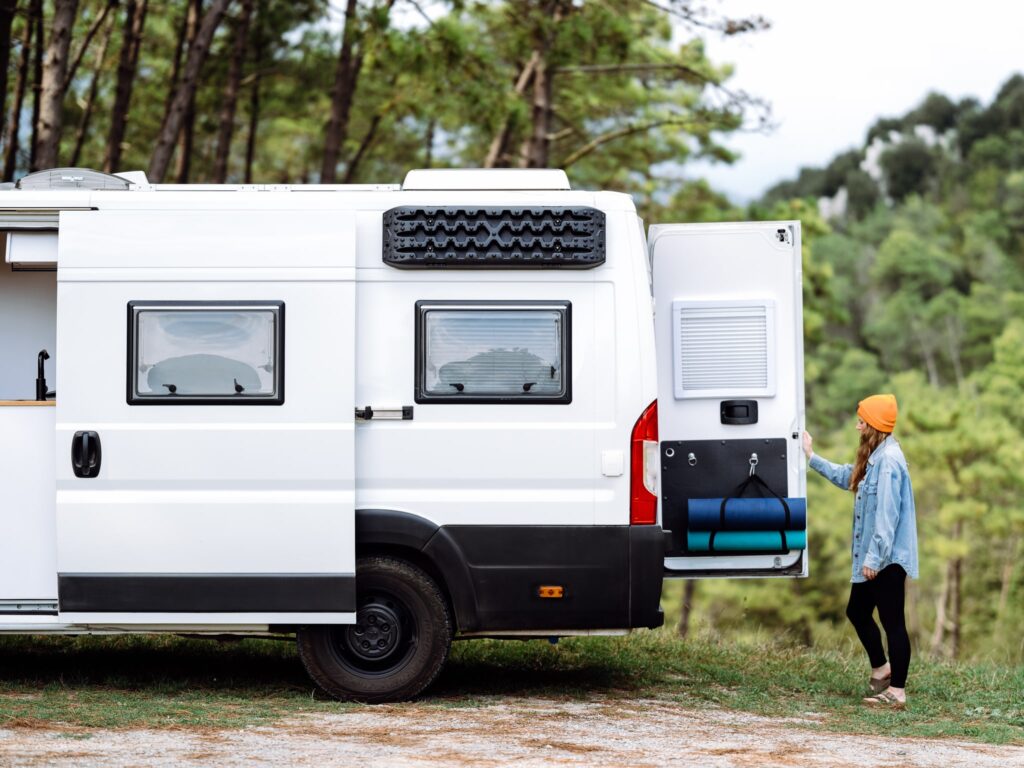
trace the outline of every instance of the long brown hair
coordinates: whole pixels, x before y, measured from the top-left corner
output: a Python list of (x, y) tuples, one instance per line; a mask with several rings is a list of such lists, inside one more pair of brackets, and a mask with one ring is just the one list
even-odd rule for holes
[(865, 422), (861, 435), (855, 463), (850, 479), (849, 489), (855, 493), (866, 472), (868, 459), (875, 449), (888, 437), (890, 433), (881, 432)]

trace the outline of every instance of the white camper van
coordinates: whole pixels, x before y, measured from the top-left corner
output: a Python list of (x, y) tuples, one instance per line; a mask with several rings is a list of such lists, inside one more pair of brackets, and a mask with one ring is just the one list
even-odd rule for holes
[(453, 638), (618, 634), (663, 623), (659, 602), (663, 578), (806, 576), (805, 470), (798, 443), (803, 426), (800, 223), (656, 224), (646, 233), (627, 194), (571, 190), (564, 172), (544, 170), (412, 170), (401, 185), (150, 185), (141, 173), (110, 176), (80, 168), (35, 173), (0, 191), (0, 228), (6, 242), (0, 288), (0, 633), (129, 633), (296, 635), (302, 660), (317, 683), (331, 695), (378, 702), (415, 696), (439, 674)]

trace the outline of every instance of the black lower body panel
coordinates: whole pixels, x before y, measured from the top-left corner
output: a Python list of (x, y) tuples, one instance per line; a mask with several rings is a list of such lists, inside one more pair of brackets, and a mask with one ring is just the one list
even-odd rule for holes
[(355, 575), (315, 574), (59, 574), (58, 585), (60, 612), (188, 613), (295, 613), (354, 612), (356, 608)]
[[(475, 599), (475, 616), (462, 627), (479, 631), (569, 630), (656, 627), (663, 623), (660, 607), (664, 545), (662, 529), (658, 526), (483, 526), (444, 526), (441, 530), (454, 542), (464, 558)], [(562, 598), (540, 597), (541, 586), (562, 587)]]

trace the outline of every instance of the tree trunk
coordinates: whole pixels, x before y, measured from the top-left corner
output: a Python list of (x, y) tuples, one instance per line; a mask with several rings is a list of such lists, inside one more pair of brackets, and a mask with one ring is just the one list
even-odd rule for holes
[(187, 2), (185, 11), (182, 15), (179, 23), (176, 38), (174, 54), (171, 61), (171, 69), (168, 81), (168, 90), (165, 98), (164, 111), (165, 116), (170, 110), (180, 77), (182, 59), (185, 49), (187, 34), (189, 13), (191, 9), (191, 2)]
[(377, 130), (382, 120), (382, 115), (378, 113), (374, 115), (361, 143), (353, 157), (347, 163), (346, 170), (342, 183), (348, 184), (354, 182), (359, 167), (366, 153), (369, 149), (375, 139)]
[(6, 104), (7, 86), (11, 48), (11, 32), (14, 16), (17, 6), (17, 0), (0, 0), (0, 121), (6, 113)]
[(950, 358), (953, 365), (958, 388), (962, 392), (966, 382), (966, 380), (960, 354), (960, 341), (962, 334), (955, 321), (952, 316), (947, 316), (946, 320), (947, 342)]
[(70, 163), (74, 167), (78, 167), (81, 152), (88, 134), (89, 127), (97, 98), (99, 82), (101, 76), (114, 26), (113, 22), (108, 27), (105, 33), (96, 57), (96, 64), (91, 81), (82, 115), (78, 127), (75, 144)]
[(681, 612), (679, 621), (677, 627), (677, 632), (680, 637), (686, 638), (689, 632), (693, 601), (695, 591), (696, 581), (692, 579), (686, 579), (684, 582), (684, 588), (681, 603)]
[[(510, 115), (504, 122), (502, 128), (493, 139), (483, 164), (484, 168), (496, 168), (502, 163), (513, 128), (513, 123)], [(518, 97), (522, 95), (533, 79), (535, 70), (540, 60), (540, 52), (534, 49), (530, 58), (521, 70), (514, 87), (514, 94)]]
[(906, 610), (908, 633), (910, 637), (912, 644), (916, 646), (921, 643), (922, 631), (918, 606), (918, 591), (915, 584), (908, 579), (906, 583)]
[(428, 123), (425, 138), (425, 157), (424, 168), (431, 168), (433, 164), (433, 152), (435, 140), (436, 122), (433, 118)]
[(190, 47), (182, 79), (178, 86), (169, 111), (165, 117), (156, 144), (148, 172), (149, 178), (155, 183), (160, 183), (166, 174), (175, 143), (189, 104), (195, 93), (201, 68), (206, 59), (213, 36), (231, 0), (214, 0), (203, 16), (194, 45)]
[(542, 168), (548, 165), (549, 134), (552, 110), (552, 72), (548, 59), (559, 24), (571, 9), (567, 0), (551, 0), (542, 11), (545, 17), (544, 22), (536, 31), (534, 54), (536, 61), (532, 83), (533, 89), (531, 112), (531, 129), (520, 145), (519, 166), (526, 168)]
[(16, 170), (20, 121), (26, 87), (28, 81), (29, 67), (34, 27), (32, 18), (30, 14), (25, 21), (25, 25), (22, 35), (21, 50), (19, 54), (18, 65), (13, 103), (6, 130), (6, 141), (4, 159), (3, 177), (4, 181), (12, 181)]
[(244, 176), (244, 183), (249, 184), (253, 183), (253, 168), (260, 110), (260, 89), (262, 74), (262, 63), (264, 48), (263, 22), (266, 9), (265, 0), (258, 0), (253, 29), (253, 76), (250, 90), (248, 134), (247, 135)]
[(329, 184), (335, 183), (337, 176), (337, 165), (341, 147), (347, 137), (348, 123), (359, 72), (363, 58), (355, 53), (357, 38), (358, 19), (357, 15), (358, 7), (357, 0), (347, 0), (342, 42), (336, 72), (331, 101), (331, 116), (325, 131), (324, 153), (321, 174), (321, 183)]
[(922, 358), (928, 374), (930, 384), (937, 388), (941, 386), (941, 382), (935, 358), (933, 347), (923, 330), (916, 321), (912, 321), (912, 328), (920, 346)]
[[(931, 643), (932, 654), (941, 654), (955, 660), (959, 657), (962, 647), (961, 629), (962, 625), (962, 587), (963, 557), (957, 556), (947, 562), (940, 594), (936, 604), (936, 623)], [(950, 539), (951, 543), (957, 543), (962, 539), (963, 529), (963, 521), (959, 520), (954, 523)]]
[(223, 96), (223, 101), (219, 119), (219, 127), (213, 175), (213, 183), (225, 183), (226, 179), (238, 97), (247, 46), (248, 32), (254, 4), (253, 0), (242, 0), (241, 12), (237, 22), (231, 59)]
[(551, 84), (551, 74), (545, 59), (546, 51), (541, 55), (533, 80), (532, 133), (523, 143), (520, 153), (520, 167), (529, 168), (543, 168), (547, 166), (549, 142), (548, 136), (551, 112), (552, 89)]
[(99, 14), (93, 21), (86, 33), (78, 50), (70, 59), (63, 86), (65, 91), (69, 88), (74, 79), (83, 59), (95, 36), (103, 25), (108, 15), (118, 4), (120, 0), (108, 0)]
[(45, 169), (57, 166), (62, 127), (63, 99), (66, 92), (66, 78), (71, 37), (79, 0), (55, 0), (54, 15), (49, 42), (47, 46), (41, 88), (39, 120), (37, 132), (36, 167)]
[(1013, 582), (1013, 577), (1019, 557), (1019, 551), (1021, 540), (1020, 536), (1015, 536), (1011, 539), (1008, 549), (1008, 556), (1004, 562), (1001, 573), (1001, 585), (996, 618), (997, 626), (1003, 623), (1009, 602), (1009, 597)]
[(121, 159), (126, 131), (130, 101), (137, 70), (143, 30), (147, 10), (148, 0), (127, 0), (122, 44), (117, 75), (117, 81), (106, 155), (103, 168), (108, 173), (114, 173), (120, 169)]
[[(962, 647), (962, 592), (963, 558), (958, 556), (952, 563), (950, 627), (951, 635), (951, 657), (955, 660), (959, 659)], [(963, 521), (957, 521), (954, 528), (954, 541), (961, 541)]]
[(36, 170), (37, 137), (39, 122), (43, 73), (43, 53), (45, 44), (43, 10), (43, 0), (33, 0), (31, 10), (31, 17), (34, 21), (35, 30), (34, 34), (35, 40), (33, 54), (33, 77), (32, 81), (33, 101), (29, 157), (29, 170)]
[(936, 610), (935, 625), (930, 644), (931, 655), (943, 655), (943, 648), (947, 623), (947, 605), (949, 596), (951, 577), (951, 564), (947, 562), (947, 566), (943, 572), (943, 578), (939, 594), (936, 600)]
[[(195, 92), (193, 91), (187, 105), (183, 119), (179, 137), (179, 150), (176, 161), (175, 176), (177, 183), (183, 184), (188, 183), (194, 142), (195, 114)], [(198, 25), (202, 10), (202, 0), (189, 0), (188, 9), (186, 16), (186, 38), (187, 50), (191, 50), (194, 44), (198, 30)]]

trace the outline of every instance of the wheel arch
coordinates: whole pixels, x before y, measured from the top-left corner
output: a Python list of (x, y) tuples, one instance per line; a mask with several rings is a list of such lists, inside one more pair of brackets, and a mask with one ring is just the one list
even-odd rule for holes
[(478, 628), (477, 603), (473, 582), (462, 550), (442, 527), (420, 516), (402, 511), (383, 509), (358, 509), (356, 513), (356, 556), (389, 555), (405, 559), (422, 569), (433, 578), (448, 602), (457, 631), (472, 631)]

